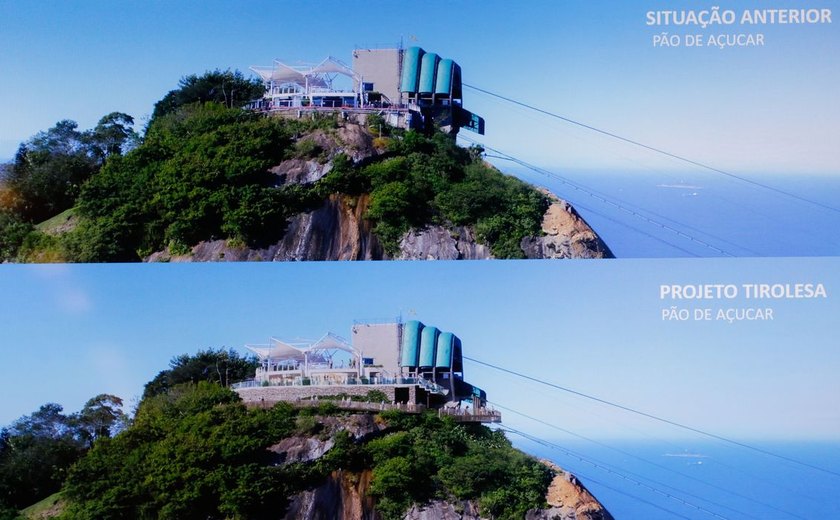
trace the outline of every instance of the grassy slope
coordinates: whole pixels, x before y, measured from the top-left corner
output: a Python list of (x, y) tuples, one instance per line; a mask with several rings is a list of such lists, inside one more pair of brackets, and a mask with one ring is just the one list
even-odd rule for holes
[(36, 230), (49, 234), (59, 234), (67, 230), (66, 226), (71, 225), (76, 216), (76, 208), (70, 208), (54, 216), (47, 220), (40, 223), (35, 226)]
[(58, 492), (24, 509), (20, 513), (21, 517), (30, 520), (52, 518), (59, 514), (64, 509), (64, 500), (61, 492)]

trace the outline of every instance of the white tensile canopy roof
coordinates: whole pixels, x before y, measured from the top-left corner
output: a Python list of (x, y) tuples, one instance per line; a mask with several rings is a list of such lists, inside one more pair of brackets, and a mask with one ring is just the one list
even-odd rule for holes
[(349, 67), (339, 60), (331, 56), (325, 59), (318, 65), (312, 68), (310, 72), (312, 74), (335, 73), (341, 74), (353, 78), (357, 77), (356, 73)]
[(356, 73), (349, 67), (336, 58), (330, 56), (315, 66), (298, 66), (288, 65), (276, 59), (273, 67), (259, 66), (253, 66), (249, 68), (259, 75), (266, 82), (271, 81), (276, 84), (293, 83), (303, 86), (308, 85), (312, 87), (327, 87), (331, 80), (325, 76), (331, 74), (341, 74), (356, 80), (358, 79)]
[(337, 350), (347, 352), (356, 357), (361, 354), (345, 339), (333, 333), (327, 333), (316, 341), (298, 340), (286, 341), (271, 337), (269, 345), (246, 345), (247, 349), (255, 353), (260, 360), (270, 359), (275, 360), (291, 360), (303, 362), (309, 354), (319, 354)]

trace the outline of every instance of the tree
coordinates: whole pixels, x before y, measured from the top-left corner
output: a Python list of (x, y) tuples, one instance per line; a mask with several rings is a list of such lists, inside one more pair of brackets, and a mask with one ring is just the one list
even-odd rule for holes
[[(83, 184), (100, 169), (109, 157), (118, 156), (131, 149), (140, 141), (132, 126), (134, 122), (130, 115), (118, 112), (113, 112), (103, 117), (94, 129), (80, 132), (76, 121), (62, 120), (48, 130), (40, 132), (19, 146), (14, 161), (0, 169), (0, 211), (12, 212), (19, 220), (29, 223), (37, 223), (74, 206)], [(8, 246), (9, 239), (4, 240)], [(11, 257), (5, 253), (4, 258)]]
[(17, 252), (29, 233), (33, 230), (33, 226), (29, 223), (24, 221), (19, 215), (12, 211), (3, 208), (0, 203), (0, 263), (9, 260), (15, 260)]
[(179, 108), (189, 104), (211, 102), (219, 103), (229, 108), (240, 108), (248, 102), (263, 95), (264, 89), (262, 82), (256, 79), (248, 79), (239, 71), (222, 71), (217, 69), (198, 76), (193, 74), (181, 78), (178, 88), (169, 92), (159, 101), (155, 105), (149, 127), (162, 116), (175, 112)]
[(140, 139), (138, 133), (133, 130), (134, 120), (130, 115), (119, 112), (113, 112), (101, 118), (95, 128), (87, 132), (85, 136), (91, 147), (90, 152), (102, 165), (108, 157), (123, 154), (137, 146)]
[(36, 222), (43, 220), (72, 207), (83, 183), (98, 169), (99, 164), (89, 153), (86, 136), (77, 129), (77, 123), (69, 120), (62, 120), (46, 131), (40, 132), (19, 147), (6, 184), (19, 197), (14, 209), (26, 220)]
[(284, 193), (272, 185), (274, 178), (268, 169), (281, 161), (290, 141), (289, 131), (285, 122), (213, 103), (187, 105), (158, 119), (149, 129), (142, 144), (124, 156), (109, 159), (101, 171), (85, 184), (78, 199), (79, 214), (89, 223), (80, 225), (73, 249), (82, 261), (135, 261), (144, 255), (167, 248), (171, 251), (186, 251), (200, 241), (230, 238), (252, 245), (277, 239), (282, 235), (287, 215)]
[(77, 519), (168, 518), (176, 519), (275, 518), (278, 506), (281, 510), (292, 480), (281, 479), (282, 470), (268, 464), (267, 445), (290, 434), (294, 423), (290, 418), (291, 407), (249, 411), (241, 403), (237, 394), (214, 383), (202, 381), (173, 386), (168, 393), (156, 395), (144, 400), (132, 425), (116, 437), (99, 442), (71, 471), (64, 489), (71, 502), (67, 517)]
[(196, 383), (200, 381), (214, 382), (222, 386), (227, 386), (231, 383), (254, 377), (257, 361), (253, 356), (242, 356), (233, 349), (212, 349), (202, 350), (194, 355), (183, 354), (175, 357), (170, 361), (170, 368), (159, 373), (144, 388), (143, 400), (166, 392), (178, 385), (185, 383)]
[(63, 414), (61, 405), (49, 403), (42, 406), (31, 415), (22, 417), (0, 432), (0, 501), (0, 505), (19, 509), (27, 506), (59, 490), (70, 466), (82, 456), (85, 447), (78, 440), (71, 418)]
[(97, 439), (108, 438), (125, 427), (128, 419), (127, 415), (122, 410), (123, 402), (121, 398), (108, 394), (100, 394), (87, 401), (81, 411), (73, 417), (78, 433), (90, 448)]

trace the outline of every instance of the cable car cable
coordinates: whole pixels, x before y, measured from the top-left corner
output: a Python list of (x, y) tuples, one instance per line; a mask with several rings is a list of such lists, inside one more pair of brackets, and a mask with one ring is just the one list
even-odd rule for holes
[(808, 203), (840, 214), (840, 209), (795, 194), (772, 186), (749, 179), (679, 155), (636, 141), (551, 112), (472, 85), (463, 84), (463, 86), (488, 95), (508, 102), (578, 126), (643, 148), (678, 160), (734, 179)]
[(605, 204), (610, 205), (633, 216), (679, 236), (703, 246), (716, 252), (722, 255), (732, 257), (734, 255), (708, 242), (697, 238), (669, 225), (647, 216), (635, 210), (584, 187), (560, 176), (519, 159), (499, 150), (476, 142), (468, 138), (463, 137), (465, 141), (480, 145), (487, 149), (504, 156), (509, 160), (538, 173), (557, 179), (576, 190), (586, 194), (591, 197)]
[[(734, 496), (785, 514), (791, 517), (803, 520), (808, 520), (806, 518), (764, 502), (736, 492), (724, 487), (713, 484), (691, 475), (686, 474), (663, 465), (653, 462), (634, 454), (599, 441), (595, 440), (561, 427), (511, 408), (505, 406), (495, 402), (487, 401), (490, 405), (513, 413), (562, 432), (617, 452), (658, 468), (680, 476)], [(745, 516), (752, 518), (758, 518), (749, 514), (715, 503), (716, 505)], [(696, 498), (713, 503), (707, 499), (686, 492), (685, 493)]]
[(567, 456), (589, 465), (625, 480), (691, 508), (722, 520), (729, 520), (729, 518), (703, 507), (686, 500), (669, 492), (660, 489), (608, 467), (602, 463), (596, 462), (572, 451), (555, 444), (507, 426), (502, 426), (505, 430), (542, 445), (562, 452)]
[(840, 477), (840, 473), (761, 448), (690, 426), (686, 425), (630, 407), (565, 387), (537, 378), (469, 357), (464, 354), (463, 359), (503, 372), (569, 393), (613, 407), (663, 423), (737, 446), (798, 465), (838, 477)]

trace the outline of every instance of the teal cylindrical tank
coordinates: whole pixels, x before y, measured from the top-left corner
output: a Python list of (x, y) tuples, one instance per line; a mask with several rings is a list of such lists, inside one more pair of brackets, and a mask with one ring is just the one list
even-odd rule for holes
[(462, 91), (461, 67), (456, 63), (453, 64), (452, 83), (451, 90), (453, 98), (458, 99), (462, 99), (463, 96)]
[(418, 365), (418, 357), (420, 348), (421, 332), (425, 326), (419, 321), (414, 320), (406, 322), (403, 326), (403, 331), (400, 362), (400, 367), (416, 368)]
[(418, 91), (418, 84), (421, 66), (421, 61), (425, 51), (419, 47), (410, 47), (404, 51), (403, 56), (402, 73), (400, 85), (400, 92), (415, 93)]
[(443, 59), (438, 62), (434, 93), (437, 95), (450, 95), (452, 86), (452, 79), (454, 64), (453, 60), (449, 59)]
[(438, 337), (437, 344), (437, 348), (435, 360), (435, 368), (450, 370), (453, 354), (455, 336), (449, 332), (442, 332)]
[(456, 335), (453, 340), (452, 370), (454, 372), (463, 372), (463, 365), (462, 346), (460, 338), (459, 339)]
[(428, 53), (422, 56), (419, 81), (418, 86), (418, 92), (421, 94), (433, 94), (435, 87), (435, 81), (438, 63), (440, 59), (438, 55), (434, 53)]
[(435, 327), (424, 327), (421, 333), (420, 349), (419, 358), (417, 366), (420, 368), (430, 368), (434, 367), (435, 361), (436, 346), (440, 330)]

